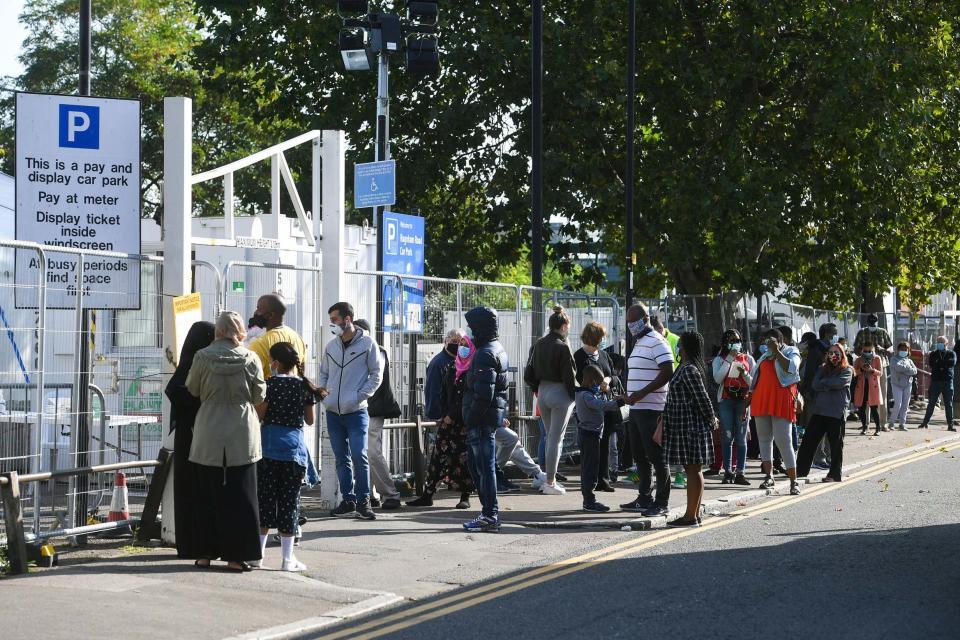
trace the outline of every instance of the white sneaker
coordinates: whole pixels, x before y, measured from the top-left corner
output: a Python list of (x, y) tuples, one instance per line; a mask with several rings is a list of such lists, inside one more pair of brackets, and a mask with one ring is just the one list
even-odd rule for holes
[(281, 569), (288, 572), (301, 572), (307, 569), (306, 565), (302, 563), (293, 556), (289, 561), (283, 561)]
[(545, 495), (563, 495), (567, 492), (564, 487), (558, 483), (553, 484), (549, 484), (544, 481), (544, 482), (540, 490)]
[(532, 484), (532, 489), (538, 490), (542, 488), (546, 483), (546, 475), (541, 472), (540, 475), (534, 478)]
[(253, 567), (258, 569), (263, 568), (263, 562), (262, 560), (258, 560), (250, 563), (249, 564)]

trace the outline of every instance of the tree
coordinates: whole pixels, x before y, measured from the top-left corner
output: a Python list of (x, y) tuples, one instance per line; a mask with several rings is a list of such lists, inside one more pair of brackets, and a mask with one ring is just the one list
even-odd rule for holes
[[(249, 152), (274, 135), (276, 121), (255, 117), (219, 89), (224, 84), (250, 80), (251, 89), (258, 87), (254, 79), (207, 72), (203, 76), (193, 64), (193, 51), (202, 39), (192, 2), (185, 0), (96, 0), (91, 31), (91, 94), (133, 98), (141, 100), (142, 134), (141, 138), (143, 210), (144, 217), (153, 217), (159, 212), (163, 166), (163, 97), (174, 95), (185, 95), (194, 99), (195, 166), (201, 167)], [(75, 95), (78, 82), (79, 1), (75, 0), (29, 0), (21, 17), (28, 33), (20, 59), (26, 69), (14, 82), (21, 90)], [(8, 94), (0, 105), (0, 163), (11, 174), (15, 171), (14, 134), (14, 97)], [(220, 193), (197, 186), (194, 195), (197, 212), (219, 211)], [(240, 195), (252, 194), (246, 201), (268, 202), (263, 179), (237, 183)]]

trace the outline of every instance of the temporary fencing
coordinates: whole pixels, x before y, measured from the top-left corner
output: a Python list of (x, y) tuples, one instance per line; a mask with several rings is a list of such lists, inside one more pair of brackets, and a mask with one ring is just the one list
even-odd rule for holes
[[(162, 380), (161, 376), (163, 323), (169, 308), (162, 295), (162, 257), (86, 251), (0, 240), (0, 318), (4, 335), (0, 348), (0, 473), (39, 474), (83, 467), (156, 459), (161, 447)], [(35, 535), (106, 520), (113, 487), (113, 473), (97, 472), (85, 474), (61, 475), (24, 485), (21, 513)], [(220, 306), (221, 280), (219, 272), (207, 262), (194, 262), (194, 288), (201, 293), (204, 317), (213, 317)], [(123, 306), (125, 310), (84, 309), (74, 285), (74, 273), (83, 283), (99, 276), (100, 299)], [(148, 490), (153, 468), (132, 469), (127, 477), (132, 513), (139, 514)], [(107, 280), (91, 265), (106, 261), (114, 265), (112, 273), (128, 275)], [(86, 388), (80, 389), (81, 368), (88, 373)], [(59, 271), (72, 274), (69, 283), (55, 276)]]
[[(163, 325), (170, 306), (162, 293), (163, 261), (162, 257), (90, 252), (4, 241), (0, 250), (0, 472), (37, 473), (158, 458), (161, 439)], [(498, 312), (500, 337), (509, 358), (509, 417), (527, 449), (534, 452), (539, 439), (532, 397), (521, 376), (533, 343), (544, 334), (554, 305), (563, 305), (571, 319), (570, 342), (575, 350), (585, 324), (599, 321), (608, 330), (608, 343), (622, 353), (626, 311), (615, 298), (580, 292), (496, 283), (370, 271), (347, 271), (344, 285), (358, 318), (366, 318), (388, 355), (391, 386), (403, 413), (395, 424), (408, 424), (423, 414), (426, 367), (442, 348), (445, 335), (454, 328), (465, 328), (464, 314), (475, 306), (489, 306)], [(330, 300), (324, 300), (319, 266), (231, 261), (221, 270), (207, 262), (195, 261), (192, 289), (201, 293), (203, 318), (213, 320), (222, 308), (250, 317), (261, 294), (279, 292), (287, 306), (286, 323), (301, 333), (307, 345), (306, 375), (316, 380), (322, 356), (320, 346)], [(737, 328), (752, 351), (759, 343), (759, 336), (770, 326), (790, 326), (795, 340), (825, 322), (834, 322), (851, 345), (866, 322), (864, 314), (811, 308), (763, 296), (726, 292), (714, 295), (667, 296), (643, 301), (674, 334), (693, 329), (703, 334), (708, 348), (719, 346), (724, 328)], [(67, 529), (85, 518), (96, 522), (106, 518), (113, 486), (111, 474), (63, 475), (23, 485), (22, 513), (35, 532)], [(129, 302), (130, 310), (83, 310), (71, 285), (46, 279), (45, 264), (70, 260), (82, 264), (107, 256), (139, 276), (139, 295), (128, 285), (106, 293)], [(916, 350), (928, 351), (939, 334), (954, 340), (957, 326), (940, 315), (880, 314), (880, 326), (889, 332), (894, 343), (905, 340)], [(384, 451), (395, 475), (409, 475), (417, 468), (413, 429), (388, 427), (384, 437)], [(127, 476), (133, 515), (140, 513), (153, 471), (150, 466)], [(81, 365), (89, 369), (88, 410), (81, 415), (78, 387)], [(320, 460), (322, 412), (319, 421), (306, 431), (315, 460)], [(41, 269), (19, 268), (32, 258)]]

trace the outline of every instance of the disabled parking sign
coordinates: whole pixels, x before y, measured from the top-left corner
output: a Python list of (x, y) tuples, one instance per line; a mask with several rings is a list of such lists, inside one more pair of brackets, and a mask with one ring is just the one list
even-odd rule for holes
[(395, 184), (396, 172), (395, 161), (390, 160), (376, 162), (356, 164), (354, 172), (354, 206), (358, 209), (394, 205), (395, 201)]
[(389, 211), (383, 213), (383, 225), (381, 231), (381, 241), (384, 271), (400, 274), (398, 278), (384, 278), (383, 303), (383, 331), (401, 331), (405, 333), (418, 333), (422, 331), (423, 323), (424, 281), (410, 276), (424, 276), (425, 229), (423, 217)]

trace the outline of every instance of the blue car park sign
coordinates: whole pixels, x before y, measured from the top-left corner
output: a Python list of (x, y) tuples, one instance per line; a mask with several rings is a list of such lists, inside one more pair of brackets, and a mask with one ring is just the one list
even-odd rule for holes
[(424, 276), (424, 218), (395, 212), (388, 211), (383, 213), (383, 224), (381, 230), (381, 241), (384, 271), (401, 274), (401, 278), (385, 278), (383, 289), (383, 326), (385, 331), (402, 331), (406, 333), (420, 333), (423, 326), (423, 316), (424, 282), (412, 276)]
[(396, 166), (393, 160), (356, 164), (354, 172), (354, 206), (358, 209), (394, 205), (395, 201)]

